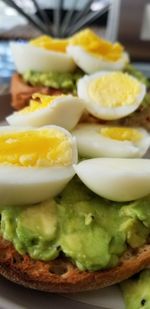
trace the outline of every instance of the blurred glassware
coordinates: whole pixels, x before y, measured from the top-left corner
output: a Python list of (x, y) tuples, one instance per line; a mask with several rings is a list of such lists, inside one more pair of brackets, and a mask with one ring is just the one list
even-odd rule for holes
[[(96, 20), (99, 20), (101, 16), (108, 12), (111, 0), (81, 0), (83, 1), (73, 0), (57, 0), (53, 1), (51, 0), (47, 1), (37, 0), (25, 0), (27, 1), (19, 0), (0, 0), (18, 12), (22, 16), (31, 23), (43, 32), (52, 35), (56, 37), (61, 37), (68, 36), (79, 30), (83, 27), (90, 25)], [(50, 9), (52, 11), (52, 15), (49, 14)]]

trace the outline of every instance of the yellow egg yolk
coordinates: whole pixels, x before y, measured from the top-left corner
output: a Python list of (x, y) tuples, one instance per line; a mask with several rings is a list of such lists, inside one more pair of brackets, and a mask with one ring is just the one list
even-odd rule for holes
[(142, 138), (142, 134), (138, 130), (126, 127), (104, 127), (106, 128), (101, 128), (99, 132), (102, 136), (113, 139), (113, 140), (122, 141), (128, 141), (137, 142), (141, 140)]
[(91, 99), (95, 102), (99, 104), (104, 107), (119, 107), (127, 105), (131, 105), (135, 103), (137, 97), (140, 93), (141, 89), (141, 86), (139, 82), (126, 73), (118, 72), (114, 72), (108, 74), (101, 77), (96, 78), (89, 83), (88, 89), (88, 93)]
[(44, 128), (39, 130), (29, 130), (21, 132), (11, 132), (1, 133), (0, 138), (0, 164), (5, 165), (13, 165), (26, 167), (61, 166), (67, 166), (72, 164), (72, 147), (70, 139), (66, 136), (64, 132), (59, 130), (55, 128)]
[(112, 44), (112, 43), (101, 38), (97, 35), (91, 30), (90, 29), (86, 29), (76, 34), (69, 39), (69, 44), (79, 46), (83, 48), (90, 53), (96, 56), (102, 57), (103, 58), (109, 61), (116, 61), (121, 58), (123, 51), (123, 47), (121, 44), (117, 43)]
[(52, 51), (61, 52), (65, 53), (66, 52), (66, 48), (68, 44), (68, 40), (66, 39), (55, 39), (49, 36), (44, 35), (30, 41), (29, 44), (30, 44), (34, 46), (39, 47)]
[(36, 93), (32, 95), (33, 100), (30, 100), (29, 106), (28, 106), (24, 108), (20, 111), (19, 110), (19, 114), (23, 114), (35, 112), (35, 111), (40, 110), (45, 108), (54, 102), (54, 100), (59, 99), (57, 98), (63, 97), (63, 95), (59, 96), (51, 96), (45, 95), (38, 93)]

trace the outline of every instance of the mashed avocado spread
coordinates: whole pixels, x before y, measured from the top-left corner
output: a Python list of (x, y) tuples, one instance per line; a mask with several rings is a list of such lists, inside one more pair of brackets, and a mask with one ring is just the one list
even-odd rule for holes
[(123, 203), (112, 202), (102, 198), (93, 193), (82, 184), (75, 176), (62, 193), (52, 200), (47, 201), (43, 203), (31, 206), (10, 207), (3, 209), (1, 206), (1, 233), (4, 238), (12, 242), (18, 252), (22, 254), (28, 254), (34, 259), (38, 259), (46, 261), (56, 258), (61, 251), (75, 263), (80, 270), (97, 270), (115, 266), (118, 262), (119, 257), (121, 256), (128, 246), (135, 248), (141, 246), (146, 243), (150, 234), (150, 196), (133, 202)]
[(43, 86), (52, 88), (57, 89), (61, 89), (65, 92), (73, 92), (73, 94), (76, 94), (76, 86), (78, 79), (82, 77), (84, 74), (81, 70), (77, 69), (75, 72), (71, 73), (65, 72), (66, 73), (53, 72), (45, 73), (33, 71), (28, 71), (23, 74), (23, 80), (33, 86)]
[[(76, 71), (72, 73), (64, 72), (66, 73), (55, 72), (51, 72), (47, 73), (32, 71), (28, 71), (23, 74), (23, 78), (26, 83), (28, 83), (33, 86), (40, 86), (51, 87), (55, 89), (62, 89), (63, 92), (66, 93), (70, 92), (76, 95), (77, 87), (77, 81), (82, 77), (83, 77), (84, 73), (81, 69), (76, 69)], [(128, 63), (124, 69), (125, 73), (126, 72), (137, 78), (140, 81), (145, 84), (147, 88), (150, 88), (150, 81), (145, 77), (143, 73), (136, 69), (133, 65), (129, 64)], [(147, 93), (144, 98), (142, 103), (142, 107), (147, 108), (150, 104), (150, 93)]]
[(138, 275), (136, 275), (132, 278), (128, 280), (127, 280), (121, 284), (121, 288), (123, 293), (124, 298), (126, 307), (126, 309), (150, 309), (150, 269), (149, 271), (148, 269), (143, 271)]

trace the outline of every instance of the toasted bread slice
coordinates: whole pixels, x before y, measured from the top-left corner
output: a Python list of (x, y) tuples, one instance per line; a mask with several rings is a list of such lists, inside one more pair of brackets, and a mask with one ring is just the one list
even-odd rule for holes
[(15, 73), (12, 77), (11, 82), (11, 86), (10, 88), (12, 99), (11, 105), (16, 109), (18, 110), (28, 105), (33, 93), (38, 92), (49, 95), (57, 95), (62, 94), (62, 90), (40, 86), (33, 87), (24, 82), (22, 77), (19, 74)]
[(128, 278), (145, 268), (150, 266), (150, 244), (148, 244), (139, 249), (129, 250), (122, 256), (119, 263), (116, 267), (106, 270), (93, 272), (83, 271), (79, 271), (67, 258), (61, 257), (49, 262), (45, 262), (33, 260), (27, 255), (23, 256), (18, 254), (10, 242), (3, 240), (5, 239), (0, 238), (0, 274), (12, 281), (23, 286), (30, 288), (48, 292), (63, 293), (77, 292), (97, 289), (112, 285)]

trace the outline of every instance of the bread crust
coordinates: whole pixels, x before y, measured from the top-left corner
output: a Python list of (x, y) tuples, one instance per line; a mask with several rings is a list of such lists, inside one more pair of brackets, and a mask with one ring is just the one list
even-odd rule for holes
[(31, 86), (23, 81), (23, 78), (18, 73), (14, 73), (11, 79), (11, 81), (10, 90), (12, 98), (11, 104), (13, 108), (18, 110), (28, 105), (29, 103), (29, 101), (32, 97), (33, 93), (38, 92), (49, 95), (57, 95), (62, 94), (62, 90), (60, 90), (52, 88), (40, 86)]
[(22, 256), (17, 252), (10, 242), (0, 238), (0, 274), (12, 281), (26, 287), (47, 292), (64, 293), (80, 292), (82, 291), (93, 290), (109, 286), (117, 283), (130, 277), (141, 270), (150, 266), (150, 244), (148, 244), (139, 249), (133, 250), (128, 250), (121, 258), (118, 266), (110, 269), (92, 272), (86, 271), (80, 271), (66, 258), (60, 257), (52, 261), (47, 262), (32, 260), (28, 255)]

